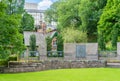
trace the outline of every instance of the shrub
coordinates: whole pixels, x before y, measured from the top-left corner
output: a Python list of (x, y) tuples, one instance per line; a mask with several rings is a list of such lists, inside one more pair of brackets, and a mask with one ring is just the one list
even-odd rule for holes
[(7, 66), (8, 64), (8, 60), (0, 60), (0, 66)]
[(36, 36), (34, 34), (30, 36), (30, 50), (32, 51), (36, 51)]
[(62, 35), (59, 34), (57, 37), (57, 51), (63, 51), (63, 39)]
[(47, 51), (51, 51), (52, 47), (51, 42), (52, 44), (52, 38), (49, 37), (49, 35), (46, 39), (47, 47)]
[(17, 56), (10, 56), (9, 59), (9, 61), (17, 61)]
[(82, 32), (82, 31), (69, 27), (71, 28), (65, 28), (62, 32), (63, 38), (65, 43), (80, 43), (83, 42), (81, 43), (87, 42), (87, 33), (86, 32)]

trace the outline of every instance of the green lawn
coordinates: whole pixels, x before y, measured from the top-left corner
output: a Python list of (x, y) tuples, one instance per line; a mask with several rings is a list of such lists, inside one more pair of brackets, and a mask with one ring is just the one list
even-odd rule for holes
[(53, 70), (46, 71), (36, 72), (25, 73), (9, 74), (0, 74), (0, 81), (120, 81), (120, 69), (118, 68), (119, 69), (115, 68), (117, 69), (113, 68), (85, 68), (81, 69), (69, 69)]

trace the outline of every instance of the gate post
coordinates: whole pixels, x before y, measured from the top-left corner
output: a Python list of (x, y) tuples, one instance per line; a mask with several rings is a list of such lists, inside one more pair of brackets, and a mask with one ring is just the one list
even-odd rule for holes
[(117, 57), (120, 61), (120, 42), (117, 42)]

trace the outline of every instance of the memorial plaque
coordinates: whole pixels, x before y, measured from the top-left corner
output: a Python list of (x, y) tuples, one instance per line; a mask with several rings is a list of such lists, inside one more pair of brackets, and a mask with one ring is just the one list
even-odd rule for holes
[(85, 58), (86, 54), (86, 46), (84, 45), (76, 45), (76, 57), (79, 58)]

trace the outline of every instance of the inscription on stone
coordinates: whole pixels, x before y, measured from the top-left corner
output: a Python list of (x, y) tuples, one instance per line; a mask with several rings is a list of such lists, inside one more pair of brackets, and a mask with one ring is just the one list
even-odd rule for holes
[(86, 54), (86, 46), (84, 45), (76, 45), (76, 57), (79, 58), (85, 58)]

